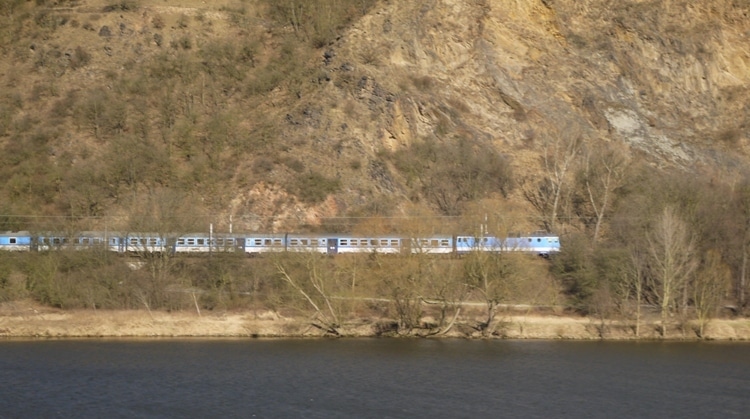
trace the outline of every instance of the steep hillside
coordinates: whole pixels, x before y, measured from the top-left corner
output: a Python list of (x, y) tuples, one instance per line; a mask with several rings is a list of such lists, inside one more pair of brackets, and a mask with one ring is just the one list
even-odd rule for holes
[[(750, 117), (750, 1), (718, 0), (702, 6), (688, 1), (527, 0), (313, 1), (306, 2), (230, 1), (47, 1), (3, 3), (0, 36), (0, 136), (3, 215), (81, 216), (90, 227), (92, 217), (103, 217), (116, 227), (165, 213), (175, 218), (251, 230), (288, 229), (357, 216), (446, 216), (486, 212), (483, 206), (526, 215), (512, 225), (521, 229), (554, 228), (565, 208), (576, 204), (572, 184), (596, 150), (616, 149), (624, 161), (709, 173), (725, 180), (747, 166)], [(4, 228), (28, 228), (29, 218), (4, 217)]]

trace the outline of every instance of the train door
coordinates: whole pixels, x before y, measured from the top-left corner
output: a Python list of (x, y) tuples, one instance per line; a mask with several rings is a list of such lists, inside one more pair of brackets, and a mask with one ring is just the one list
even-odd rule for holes
[(339, 242), (338, 238), (329, 238), (326, 240), (327, 244), (327, 254), (332, 255), (334, 255), (338, 253), (338, 246)]

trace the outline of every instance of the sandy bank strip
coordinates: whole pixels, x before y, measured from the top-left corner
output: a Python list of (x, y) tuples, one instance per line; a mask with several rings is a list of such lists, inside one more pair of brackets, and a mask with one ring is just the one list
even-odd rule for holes
[[(252, 311), (217, 314), (213, 313), (178, 312), (174, 313), (139, 311), (40, 311), (36, 309), (27, 309), (20, 312), (0, 312), (0, 337), (243, 337), (309, 337), (324, 336), (323, 331), (311, 326), (308, 319), (283, 317), (273, 312), (258, 312)], [(525, 315), (501, 317), (497, 330), (497, 337), (512, 339), (623, 340), (636, 339), (633, 325), (613, 321), (601, 322), (596, 319), (582, 317)], [(750, 341), (750, 319), (727, 320), (719, 319), (709, 323), (705, 331), (706, 338), (711, 340), (738, 341)], [(347, 324), (340, 329), (343, 336), (359, 337), (376, 336), (380, 319), (362, 319), (358, 322)], [(456, 338), (473, 338), (481, 336), (471, 325), (477, 324), (474, 319), (463, 319), (445, 336)], [(682, 340), (696, 340), (695, 324), (689, 324), (682, 330), (676, 326), (670, 332), (669, 339)], [(641, 324), (641, 339), (660, 339), (656, 323)], [(428, 330), (418, 330), (415, 334), (426, 334)]]

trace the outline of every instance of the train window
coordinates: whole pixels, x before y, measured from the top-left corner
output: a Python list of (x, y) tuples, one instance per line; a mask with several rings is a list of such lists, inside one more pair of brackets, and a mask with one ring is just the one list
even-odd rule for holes
[(539, 238), (538, 237), (537, 242), (541, 242), (541, 238)]
[(340, 239), (339, 241), (341, 246), (347, 246), (348, 244), (348, 240), (346, 239)]
[(448, 239), (442, 239), (441, 242), (441, 246), (449, 246), (450, 244)]
[(282, 244), (281, 241), (281, 239), (274, 239), (274, 245), (279, 246)]
[(54, 244), (61, 244), (62, 242), (60, 238), (54, 238), (53, 241)]
[(177, 240), (177, 245), (184, 246), (186, 243), (185, 239), (181, 238)]
[(308, 245), (308, 240), (306, 239), (301, 239), (300, 241), (301, 245), (306, 246)]
[(15, 244), (17, 243), (17, 239), (12, 237), (8, 239), (10, 244)]
[(205, 245), (205, 239), (197, 239), (197, 244), (203, 246), (201, 245)]

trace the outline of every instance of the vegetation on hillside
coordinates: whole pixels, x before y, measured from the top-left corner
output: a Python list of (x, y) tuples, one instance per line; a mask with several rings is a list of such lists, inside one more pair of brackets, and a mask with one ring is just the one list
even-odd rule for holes
[[(318, 202), (340, 187), (336, 179), (290, 156), (292, 146), (279, 134), (280, 116), (252, 109), (266, 107), (270, 96), (281, 96), (275, 105), (294, 105), (294, 97), (316, 77), (312, 60), (318, 48), (327, 44), (355, 19), (367, 12), (373, 1), (318, 0), (303, 2), (277, 2), (273, 1), (228, 3), (220, 9), (220, 20), (198, 13), (168, 14), (135, 0), (118, 2), (38, 1), (2, 2), (0, 48), (6, 67), (0, 104), (0, 177), (7, 180), (0, 188), (3, 214), (58, 215), (73, 217), (95, 217), (122, 212), (136, 206), (154, 190), (170, 190), (199, 197), (198, 211), (225, 212), (237, 184), (275, 183), (307, 202)], [(25, 225), (5, 224), (0, 229), (21, 228)]]
[[(548, 262), (520, 255), (473, 255), (457, 260), (408, 255), (325, 258), (315, 255), (281, 255), (252, 261), (230, 254), (196, 259), (144, 254), (132, 259), (94, 252), (0, 253), (0, 301), (29, 298), (61, 308), (231, 309), (259, 306), (314, 312), (316, 324), (334, 334), (338, 324), (367, 309), (394, 320), (399, 331), (422, 328), (427, 306), (434, 321), (430, 333), (444, 332), (464, 301), (481, 301), (488, 309), (476, 329), (487, 336), (496, 332), (498, 307), (505, 303), (561, 305), (604, 319), (618, 317), (634, 321), (636, 331), (645, 306), (659, 311), (663, 333), (696, 317), (702, 325), (716, 314), (743, 314), (747, 308), (750, 244), (750, 177), (742, 154), (725, 152), (747, 142), (746, 85), (716, 87), (691, 72), (682, 87), (659, 72), (692, 69), (708, 78), (716, 56), (707, 42), (732, 34), (749, 12), (747, 1), (721, 1), (705, 7), (687, 2), (584, 1), (579, 8), (539, 4), (554, 21), (548, 31), (592, 71), (611, 72), (621, 90), (584, 83), (589, 75), (576, 74), (586, 86), (563, 95), (578, 113), (559, 112), (539, 117), (546, 107), (513, 90), (524, 90), (493, 73), (484, 89), (499, 116), (492, 126), (507, 126), (507, 133), (470, 123), (479, 114), (470, 98), (449, 91), (441, 74), (384, 72), (387, 60), (373, 38), (349, 56), (338, 42), (377, 3), (373, 0), (228, 1), (212, 9), (187, 7), (174, 11), (137, 1), (8, 1), (0, 5), (0, 230), (43, 230), (126, 229), (132, 231), (197, 231), (234, 213), (253, 229), (310, 228), (304, 215), (281, 228), (257, 209), (332, 212), (316, 226), (330, 231), (475, 232), (481, 224), (497, 235), (544, 228), (562, 236), (563, 252)], [(623, 126), (634, 133), (627, 146), (615, 117), (631, 116), (632, 95), (643, 102), (649, 120), (626, 119)], [(708, 19), (677, 27), (666, 18), (683, 12)], [(632, 55), (653, 54), (658, 68), (639, 68)], [(574, 23), (583, 18), (602, 24), (588, 33)], [(706, 109), (679, 107), (682, 102), (711, 103)], [(435, 58), (404, 46), (404, 56)], [(667, 146), (654, 145), (667, 138), (665, 133), (680, 135)], [(379, 28), (384, 34), (395, 31), (390, 19)], [(709, 152), (701, 156), (693, 147), (701, 141)], [(358, 137), (369, 131), (379, 144)], [(670, 154), (691, 156), (689, 165)], [(391, 225), (402, 215), (412, 216), (400, 225)], [(534, 77), (534, 67), (516, 78)], [(725, 65), (740, 67), (742, 57)], [(243, 204), (251, 210), (230, 212)]]

